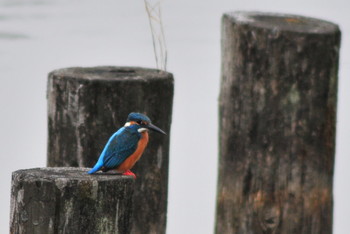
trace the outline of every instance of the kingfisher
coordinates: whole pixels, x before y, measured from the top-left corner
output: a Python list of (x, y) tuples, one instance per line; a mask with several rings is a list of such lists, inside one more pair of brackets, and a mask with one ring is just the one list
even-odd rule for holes
[(100, 170), (106, 172), (113, 169), (120, 173), (124, 175), (130, 175), (136, 178), (135, 174), (129, 170), (134, 166), (134, 165), (140, 158), (144, 151), (148, 143), (149, 139), (148, 131), (152, 130), (159, 133), (166, 134), (163, 130), (152, 124), (150, 118), (143, 114), (139, 113), (131, 112), (128, 116), (127, 120), (124, 126), (121, 128), (110, 137), (101, 154), (96, 164), (88, 173), (93, 174)]

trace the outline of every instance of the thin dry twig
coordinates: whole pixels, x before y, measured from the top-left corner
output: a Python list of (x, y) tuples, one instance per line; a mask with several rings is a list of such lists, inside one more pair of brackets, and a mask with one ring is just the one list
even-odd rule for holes
[(166, 71), (167, 59), (167, 50), (163, 24), (162, 20), (161, 9), (161, 1), (159, 1), (152, 5), (149, 0), (144, 0), (145, 6), (146, 11), (148, 16), (150, 28), (152, 36), (152, 40), (154, 53), (156, 62), (156, 65), (158, 69)]

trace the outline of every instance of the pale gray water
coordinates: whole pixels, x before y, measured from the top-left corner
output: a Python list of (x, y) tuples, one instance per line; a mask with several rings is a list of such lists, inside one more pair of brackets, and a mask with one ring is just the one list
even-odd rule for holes
[[(348, 219), (350, 188), (348, 180), (350, 173), (348, 167), (350, 160), (350, 110), (349, 106), (350, 68), (350, 16), (348, 12), (350, 5), (347, 1), (336, 0), (332, 1), (301, 0), (289, 1), (283, 0), (253, 1), (213, 0), (209, 1), (197, 0), (164, 0), (163, 12), (169, 55), (168, 70), (174, 73), (176, 83), (171, 152), (168, 225), (168, 234), (213, 233), (214, 220), (217, 166), (217, 100), (219, 89), (220, 65), (220, 18), (223, 12), (234, 10), (258, 10), (299, 14), (326, 19), (339, 24), (343, 32), (342, 37), (338, 116), (336, 168), (335, 181), (335, 202), (334, 229), (336, 234), (349, 233), (350, 223)], [(1, 111), (0, 122), (0, 156), (2, 160), (0, 206), (0, 233), (8, 233), (10, 186), (10, 173), (18, 169), (46, 166), (46, 76), (52, 69), (73, 66), (119, 65), (151, 67), (155, 66), (150, 32), (142, 0), (61, 0), (12, 0), (0, 1), (0, 75), (1, 79), (0, 92)]]

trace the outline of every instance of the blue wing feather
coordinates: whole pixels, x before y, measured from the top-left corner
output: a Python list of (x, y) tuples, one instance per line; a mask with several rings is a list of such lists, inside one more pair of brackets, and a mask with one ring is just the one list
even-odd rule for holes
[(136, 150), (138, 142), (140, 138), (140, 135), (136, 129), (132, 128), (127, 128), (123, 127), (111, 136), (100, 156), (98, 161), (92, 170), (87, 173), (92, 174), (99, 170), (103, 167), (107, 169), (112, 169), (118, 166), (128, 157)]
[(140, 134), (136, 131), (130, 128), (124, 128), (120, 134), (116, 135), (116, 136), (110, 143), (106, 151), (106, 153), (103, 159), (103, 164), (106, 168), (111, 169), (116, 167), (119, 165), (136, 150), (138, 142), (140, 138)]

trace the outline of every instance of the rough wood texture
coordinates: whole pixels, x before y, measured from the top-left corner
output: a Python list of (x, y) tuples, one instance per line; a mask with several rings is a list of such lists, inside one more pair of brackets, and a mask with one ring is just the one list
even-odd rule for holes
[(166, 223), (168, 180), (169, 146), (169, 141), (172, 110), (173, 88), (173, 74), (157, 70), (131, 67), (93, 67), (91, 68), (70, 68), (57, 70), (49, 73), (48, 90), (48, 122), (49, 126), (48, 159), (48, 166), (69, 166), (92, 167), (97, 160), (99, 155), (110, 136), (125, 123), (127, 117), (130, 112), (139, 112), (147, 114), (155, 124), (166, 132), (167, 136), (151, 132), (149, 144), (142, 157), (132, 170), (137, 176), (135, 184), (134, 201), (133, 233), (165, 233)]
[(338, 57), (340, 42), (340, 32), (337, 25), (320, 20), (290, 15), (280, 15), (251, 12), (236, 12), (223, 15), (222, 24), (222, 73), (219, 114), (220, 124), (219, 180), (217, 198), (216, 233), (274, 233), (297, 234), (332, 233), (332, 191), (334, 158)]
[(12, 178), (11, 203), (10, 233), (43, 233), (47, 234), (72, 233), (130, 233), (131, 226), (132, 198), (134, 184), (134, 180), (128, 176), (96, 175), (92, 176), (87, 174), (87, 169), (81, 168), (37, 168), (33, 169), (13, 171)]

